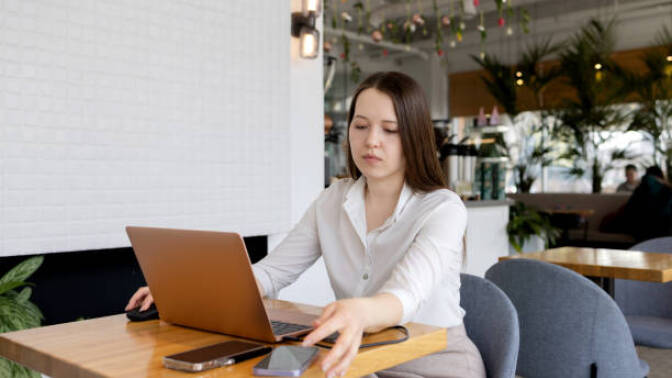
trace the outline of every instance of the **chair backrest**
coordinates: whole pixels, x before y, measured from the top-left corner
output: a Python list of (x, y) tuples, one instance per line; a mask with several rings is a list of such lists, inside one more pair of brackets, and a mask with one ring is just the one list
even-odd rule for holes
[(505, 293), (494, 284), (483, 278), (467, 274), (461, 274), (460, 305), (466, 312), (464, 319), (464, 324), (468, 335), (479, 350), (484, 361), (488, 378), (511, 378), (515, 376), (517, 358), (519, 347), (519, 335), (518, 320), (515, 308)]
[[(625, 315), (655, 316), (654, 317), (672, 318), (672, 283), (659, 283), (617, 279), (614, 284), (615, 290), (615, 299)], [(672, 253), (672, 237), (660, 237), (641, 242), (631, 247), (630, 250), (649, 252), (666, 253)]]
[(512, 301), (518, 313), (520, 328), (520, 349), (518, 357), (517, 374), (526, 377), (591, 377), (591, 372), (596, 365), (598, 377), (643, 377), (646, 373), (641, 367), (626, 320), (616, 304), (609, 295), (591, 281), (568, 269), (547, 263), (528, 259), (513, 259), (497, 263), (486, 272), (486, 277), (502, 289)]

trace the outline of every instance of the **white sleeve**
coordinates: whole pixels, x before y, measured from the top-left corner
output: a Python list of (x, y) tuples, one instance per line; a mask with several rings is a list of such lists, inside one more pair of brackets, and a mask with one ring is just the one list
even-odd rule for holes
[(461, 201), (450, 200), (441, 204), (429, 215), (427, 220), (420, 230), (406, 253), (379, 292), (390, 293), (398, 297), (403, 307), (402, 324), (411, 320), (420, 306), (442, 282), (449, 280), (450, 284), (459, 288), (463, 249), (463, 237), (466, 229), (467, 219), (466, 209)]
[(316, 208), (319, 197), (311, 205), (297, 224), (276, 248), (261, 260), (252, 266), (253, 271), (255, 276), (262, 286), (266, 295), (271, 295), (276, 293), (281, 289), (292, 283), (321, 256), (321, 252), (316, 223)]

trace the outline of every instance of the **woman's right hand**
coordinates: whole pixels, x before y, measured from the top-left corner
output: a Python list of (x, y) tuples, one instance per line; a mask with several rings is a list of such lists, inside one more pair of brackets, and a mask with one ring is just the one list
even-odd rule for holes
[(154, 301), (149, 288), (146, 286), (138, 289), (131, 298), (125, 309), (125, 311), (131, 310), (140, 306), (139, 311), (143, 311), (147, 310)]

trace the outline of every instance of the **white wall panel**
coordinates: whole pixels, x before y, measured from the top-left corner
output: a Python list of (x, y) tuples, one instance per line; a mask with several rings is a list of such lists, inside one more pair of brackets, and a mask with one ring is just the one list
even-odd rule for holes
[[(59, 1), (0, 0), (0, 256), (129, 246), (123, 227), (128, 224), (239, 231), (246, 236), (286, 232), (292, 222), (292, 211), (290, 97), (290, 48), (290, 3), (286, 1), (207, 0)], [(317, 95), (319, 107), (312, 116), (295, 121), (313, 121), (321, 111), (321, 92), (311, 89), (310, 96)], [(317, 73), (298, 79), (321, 81), (321, 59)], [(320, 169), (306, 173), (321, 183)], [(301, 102), (301, 94), (292, 95)]]

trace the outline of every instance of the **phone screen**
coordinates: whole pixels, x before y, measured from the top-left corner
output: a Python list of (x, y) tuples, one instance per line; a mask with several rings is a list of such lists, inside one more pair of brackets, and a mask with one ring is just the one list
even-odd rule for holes
[(190, 363), (202, 363), (217, 359), (226, 356), (230, 356), (248, 351), (257, 348), (265, 346), (261, 344), (238, 341), (234, 340), (208, 346), (168, 356), (165, 357)]
[(279, 373), (284, 372), (292, 372), (305, 369), (313, 359), (317, 356), (318, 348), (314, 347), (286, 346), (278, 346), (273, 350), (271, 354), (267, 356), (255, 366), (255, 369), (261, 369), (266, 371)]

